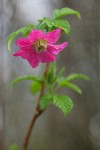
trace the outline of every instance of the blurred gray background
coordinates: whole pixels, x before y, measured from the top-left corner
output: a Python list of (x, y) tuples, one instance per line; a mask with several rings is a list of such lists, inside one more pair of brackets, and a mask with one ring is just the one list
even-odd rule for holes
[[(23, 26), (25, 26), (31, 22), (36, 23), (39, 18), (47, 16), (52, 17), (53, 10), (56, 8), (69, 7), (80, 11), (82, 16), (82, 21), (78, 20), (75, 16), (71, 16), (67, 17), (71, 24), (71, 34), (69, 37), (63, 36), (62, 40), (64, 41), (68, 40), (69, 44), (68, 48), (63, 51), (57, 58), (58, 69), (63, 66), (67, 67), (65, 75), (72, 73), (83, 73), (89, 76), (93, 79), (91, 82), (81, 81), (77, 81), (77, 84), (81, 87), (83, 91), (83, 95), (81, 96), (71, 91), (67, 90), (61, 91), (69, 95), (73, 98), (74, 106), (74, 110), (67, 116), (69, 117), (64, 117), (62, 112), (60, 112), (55, 106), (50, 106), (46, 112), (39, 118), (32, 133), (29, 150), (82, 150), (100, 150), (100, 1), (98, 0), (0, 0), (0, 150), (7, 150), (8, 146), (12, 143), (16, 143), (22, 146), (23, 141), (29, 122), (32, 117), (35, 98), (30, 93), (28, 90), (30, 82), (26, 81), (19, 84), (12, 90), (9, 87), (12, 80), (19, 76), (24, 75), (33, 74), (39, 76), (43, 71), (43, 65), (40, 65), (37, 69), (32, 69), (30, 65), (26, 61), (19, 58), (15, 58), (11, 56), (7, 49), (7, 42), (6, 44), (7, 37), (10, 33)], [(14, 44), (12, 44), (13, 51), (17, 50)]]

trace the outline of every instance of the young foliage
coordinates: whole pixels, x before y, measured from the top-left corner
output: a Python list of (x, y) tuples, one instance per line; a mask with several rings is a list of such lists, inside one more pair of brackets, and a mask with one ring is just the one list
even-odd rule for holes
[(72, 83), (65, 80), (61, 81), (59, 84), (60, 86), (64, 86), (68, 88), (73, 90), (79, 94), (82, 94), (82, 90), (76, 85)]
[(45, 17), (47, 18), (44, 18), (40, 20), (42, 24), (43, 22), (47, 27), (49, 30), (50, 31), (57, 28), (61, 28), (66, 34), (70, 34), (70, 25), (68, 21), (63, 19), (52, 19)]
[(70, 97), (63, 95), (54, 95), (53, 98), (53, 104), (59, 108), (63, 111), (64, 115), (66, 115), (71, 112), (71, 111), (73, 107), (73, 103)]
[(62, 29), (65, 33), (69, 35), (70, 33), (70, 25), (68, 21), (63, 19), (61, 19), (57, 20), (59, 19), (55, 20), (55, 27), (58, 28), (58, 27)]
[(88, 81), (91, 79), (89, 77), (83, 74), (73, 73), (75, 74), (71, 74), (66, 77), (60, 76), (58, 76), (57, 81), (58, 86), (59, 88), (58, 89), (63, 86), (73, 90), (79, 94), (82, 94), (82, 91), (79, 86), (76, 85), (72, 83), (73, 80), (80, 79)]
[(61, 78), (65, 71), (65, 67), (62, 67), (58, 74), (58, 77)]
[(76, 11), (67, 7), (66, 8), (58, 9), (57, 8), (54, 12), (54, 18), (56, 19), (60, 18), (64, 16), (71, 15), (76, 15), (80, 20), (81, 17), (79, 11)]
[(43, 109), (43, 110), (47, 108), (50, 103), (52, 103), (53, 99), (52, 95), (48, 93), (44, 95), (41, 99), (39, 105), (40, 103), (40, 108)]
[(39, 29), (43, 31), (46, 31), (46, 24), (44, 23), (40, 23), (34, 27), (38, 30), (39, 30)]
[(36, 81), (35, 81), (33, 82), (32, 82), (30, 86), (30, 90), (32, 94), (36, 94), (41, 88), (41, 83)]
[(48, 79), (47, 83), (51, 85), (52, 84), (56, 81), (57, 78), (56, 73), (56, 62), (54, 62), (50, 64), (48, 75)]
[(19, 34), (24, 34), (22, 35), (27, 36), (34, 27), (34, 25), (32, 24), (27, 25), (29, 26), (23, 27), (14, 32), (9, 35), (7, 40), (8, 42), (8, 50), (11, 51), (10, 45), (11, 45), (12, 40)]
[(66, 114), (70, 113), (71, 109), (72, 111), (73, 105), (71, 98), (67, 96), (63, 95), (52, 95), (48, 93), (49, 94), (46, 94), (41, 98), (40, 103), (40, 108), (44, 110), (45, 109), (51, 104), (53, 104), (59, 108), (63, 111), (64, 115), (68, 115)]
[(17, 144), (13, 144), (7, 149), (10, 150), (21, 150), (18, 146)]
[(11, 86), (12, 89), (18, 82), (25, 80), (29, 80), (34, 81), (41, 83), (42, 81), (35, 77), (31, 75), (27, 75), (29, 76), (23, 76), (19, 77), (12, 81)]
[(74, 73), (69, 75), (66, 77), (67, 82), (68, 81), (72, 81), (78, 79), (82, 79), (88, 81), (91, 79), (87, 76), (83, 74), (80, 74)]

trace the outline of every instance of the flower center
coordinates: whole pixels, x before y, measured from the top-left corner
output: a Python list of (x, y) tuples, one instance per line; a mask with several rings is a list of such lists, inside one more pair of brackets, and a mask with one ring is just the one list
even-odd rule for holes
[(40, 53), (46, 50), (47, 48), (47, 41), (42, 39), (40, 39), (36, 40), (33, 44), (34, 48), (37, 53)]

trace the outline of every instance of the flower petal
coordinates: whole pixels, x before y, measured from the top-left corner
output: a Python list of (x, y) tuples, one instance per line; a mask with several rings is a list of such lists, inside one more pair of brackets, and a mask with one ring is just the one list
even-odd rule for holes
[(51, 32), (47, 32), (44, 37), (49, 43), (53, 44), (57, 42), (59, 38), (61, 29), (59, 28), (55, 30), (54, 30)]
[(22, 49), (18, 50), (15, 54), (14, 52), (13, 56), (20, 56), (25, 59), (27, 59), (31, 56), (32, 52), (30, 51), (31, 52), (27, 52)]
[(13, 56), (20, 56), (24, 59), (28, 59), (27, 60), (33, 68), (37, 67), (39, 63), (38, 56), (36, 52), (34, 50), (27, 52), (21, 49), (22, 50), (20, 50), (13, 54)]
[(20, 56), (25, 52), (21, 49), (19, 50), (15, 53), (14, 52), (13, 56)]
[(31, 66), (34, 68), (38, 66), (39, 62), (38, 58), (36, 56), (35, 57), (33, 53), (28, 59), (27, 59)]
[(16, 40), (16, 44), (22, 49), (26, 51), (27, 51), (32, 49), (32, 45), (30, 41), (29, 40), (25, 38), (20, 38), (22, 39)]
[(63, 44), (55, 45), (48, 44), (48, 49), (47, 50), (51, 53), (56, 55), (60, 52), (66, 47), (67, 47), (68, 43), (68, 42), (64, 42)]
[(17, 40), (16, 41), (16, 45), (19, 45), (17, 46), (22, 47), (30, 44), (30, 41), (26, 38), (21, 38)]
[(30, 42), (34, 42), (36, 40), (40, 38), (43, 38), (43, 34), (42, 30), (34, 30), (36, 29), (32, 30), (28, 36), (28, 40), (29, 38)]
[(56, 60), (56, 57), (54, 55), (47, 51), (46, 51), (42, 53), (41, 54), (41, 62), (44, 63), (52, 62)]

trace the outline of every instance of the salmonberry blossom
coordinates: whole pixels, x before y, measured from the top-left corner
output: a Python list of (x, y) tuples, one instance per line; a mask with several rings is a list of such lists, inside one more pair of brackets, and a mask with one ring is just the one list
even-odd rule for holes
[(17, 52), (12, 55), (15, 56), (21, 56), (22, 58), (27, 60), (33, 68), (37, 67), (40, 62), (45, 63), (47, 63), (52, 62), (56, 60), (56, 56), (54, 55), (56, 55), (64, 49), (68, 44), (68, 42), (64, 42), (63, 44), (55, 45), (54, 45), (58, 40), (60, 36), (60, 32), (61, 30), (59, 27), (58, 29), (51, 31), (53, 32), (48, 32), (44, 34), (42, 31), (43, 30), (35, 30), (37, 29), (32, 30), (28, 36), (29, 37), (18, 39), (16, 42), (16, 43), (20, 48), (21, 49), (17, 51)]

